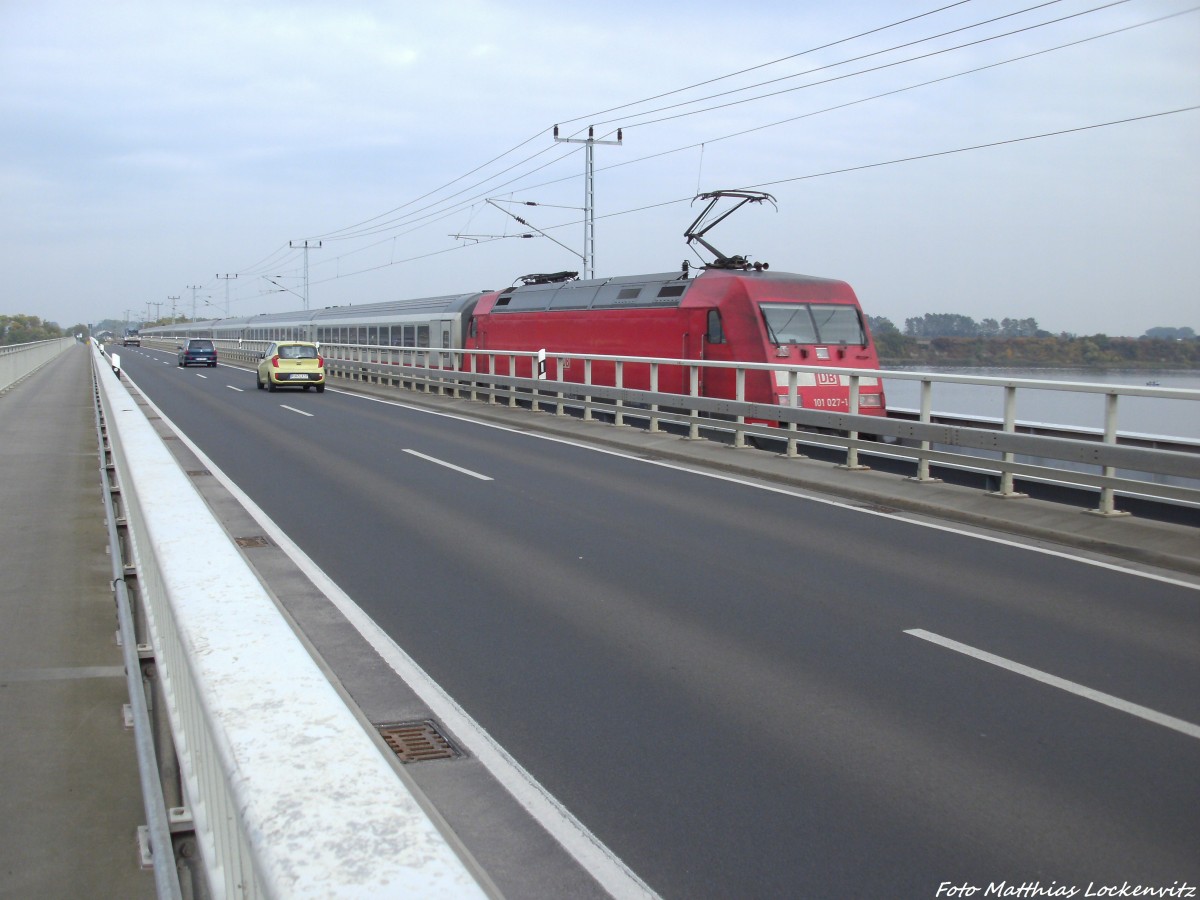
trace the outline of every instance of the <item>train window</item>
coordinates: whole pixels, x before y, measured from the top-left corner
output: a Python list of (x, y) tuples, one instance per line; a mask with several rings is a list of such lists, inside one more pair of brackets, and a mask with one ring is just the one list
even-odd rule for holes
[(776, 344), (866, 344), (865, 334), (856, 307), (847, 305), (773, 303), (764, 303), (760, 305), (771, 341)]
[(420, 348), (428, 348), (430, 345), (430, 329), (429, 325), (417, 325), (417, 346)]
[(725, 339), (721, 317), (719, 311), (715, 309), (709, 309), (707, 317), (707, 331), (706, 338), (708, 342), (716, 344), (725, 343)]
[(814, 304), (812, 308), (812, 318), (817, 324), (817, 334), (821, 336), (821, 343), (849, 343), (866, 344), (866, 333), (863, 329), (863, 323), (858, 314), (858, 310), (852, 306), (831, 305), (825, 306)]
[(416, 335), (414, 326), (410, 325), (406, 325), (403, 329), (404, 334), (403, 343), (403, 347), (412, 347), (416, 346)]
[(468, 328), (468, 336), (472, 339), (476, 339), (478, 331), (477, 322), (477, 317), (471, 316)]
[(771, 341), (776, 344), (785, 344), (798, 343), (807, 344), (818, 343), (817, 334), (808, 304), (760, 304)]
[(379, 341), (379, 331), (378, 326), (371, 326), (368, 330), (368, 343), (372, 345), (378, 345)]
[(821, 343), (865, 345), (867, 341), (858, 311), (854, 307), (843, 305), (821, 305), (813, 304), (812, 311)]

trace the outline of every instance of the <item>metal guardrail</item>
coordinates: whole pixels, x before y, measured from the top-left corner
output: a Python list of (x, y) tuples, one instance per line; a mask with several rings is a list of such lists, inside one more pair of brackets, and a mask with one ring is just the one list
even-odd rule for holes
[(147, 634), (165, 697), (188, 812), (192, 820), (213, 897), (483, 897), (488, 896), (331, 685), (165, 446), (102, 352), (94, 354), (99, 397), (126, 520)]
[[(1013, 485), (1016, 477), (1094, 489), (1098, 498), (1096, 513), (1120, 516), (1114, 502), (1118, 492), (1200, 506), (1200, 455), (1126, 440), (1118, 428), (1119, 398), (1133, 396), (1178, 401), (1182, 417), (1200, 412), (1200, 391), (1144, 386), (1077, 383), (885, 370), (838, 368), (850, 383), (850, 411), (834, 412), (798, 407), (798, 376), (829, 371), (824, 367), (598, 355), (327, 344), (321, 345), (329, 376), (464, 397), (489, 403), (536, 404), (560, 415), (574, 407), (588, 420), (600, 415), (621, 426), (628, 417), (644, 420), (653, 433), (668, 421), (686, 426), (689, 439), (713, 430), (732, 435), (734, 447), (745, 447), (748, 439), (779, 441), (785, 456), (800, 457), (803, 445), (844, 449), (846, 468), (860, 469), (859, 452), (870, 451), (911, 461), (914, 481), (933, 482), (930, 464), (993, 472), (999, 479), (998, 497), (1024, 497)], [(1035, 434), (1014, 416), (1018, 390), (1061, 391), (1105, 396), (1105, 417), (1094, 432)], [(937, 383), (963, 383), (996, 387), (1004, 392), (1004, 418), (996, 423), (941, 423), (931, 407), (932, 386)], [(913, 418), (871, 416), (858, 414), (858, 385), (879, 378), (917, 381), (921, 386), (921, 411)], [(746, 372), (771, 371), (787, 388), (791, 406), (744, 402)], [(708, 369), (734, 369), (738, 392), (732, 400), (700, 396), (701, 373)], [(255, 366), (268, 341), (215, 341), (222, 359)], [(689, 394), (665, 394), (656, 390), (661, 374), (670, 369), (682, 370)], [(559, 373), (570, 363), (584, 370), (581, 381), (554, 381), (537, 376), (549, 361)], [(625, 388), (622, 381), (633, 366), (649, 376), (650, 390)], [(591, 375), (594, 363), (615, 367), (615, 385), (594, 384)], [(496, 375), (498, 367), (518, 375)]]
[(78, 342), (73, 336), (21, 344), (0, 346), (0, 390), (4, 390), (12, 385)]

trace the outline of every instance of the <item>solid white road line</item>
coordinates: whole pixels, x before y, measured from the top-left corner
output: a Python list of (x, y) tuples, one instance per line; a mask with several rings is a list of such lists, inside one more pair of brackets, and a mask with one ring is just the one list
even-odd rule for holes
[(282, 404), (281, 403), (281, 408), (297, 413), (304, 416), (310, 417), (314, 417), (314, 414), (307, 412)]
[(490, 481), (495, 479), (424, 454), (414, 450), (404, 448), (403, 452), (407, 453), (433, 463), (440, 465), (481, 480)]
[(909, 629), (905, 633), (1030, 678), (1157, 724), (1177, 731), (1194, 738), (1200, 739), (1200, 726), (1188, 722), (1092, 689), (1087, 687), (989, 653), (921, 629)]

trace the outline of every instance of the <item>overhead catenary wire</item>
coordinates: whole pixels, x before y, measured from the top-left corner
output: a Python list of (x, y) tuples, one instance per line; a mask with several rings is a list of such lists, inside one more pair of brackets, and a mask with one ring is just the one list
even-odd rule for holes
[[(485, 170), (489, 166), (503, 159), (548, 133), (544, 130), (517, 144), (512, 148), (439, 187), (390, 210), (350, 226), (317, 236), (335, 240), (359, 240), (380, 235), (387, 235), (382, 240), (357, 248), (339, 256), (322, 261), (321, 265), (331, 265), (336, 263), (339, 267), (339, 274), (326, 279), (314, 280), (315, 284), (350, 276), (396, 264), (427, 258), (463, 248), (454, 247), (395, 260), (382, 266), (373, 266), (368, 268), (345, 272), (341, 272), (341, 261), (346, 257), (351, 256), (383, 243), (394, 241), (398, 237), (410, 234), (438, 221), (450, 214), (455, 214), (485, 198), (488, 194), (517, 185), (549, 167), (566, 159), (569, 154), (562, 154), (531, 169), (521, 169), (525, 166), (550, 152), (550, 148), (526, 156), (520, 160), (509, 165), (500, 172), (479, 180), (446, 197), (418, 206), (422, 201), (427, 200), (451, 187), (462, 183), (472, 175)], [(661, 119), (636, 122), (624, 127), (641, 127), (655, 124), (685, 115), (697, 115), (734, 105), (754, 102), (767, 97), (828, 83), (831, 81), (844, 79), (897, 66), (980, 44), (989, 41), (994, 41), (1017, 34), (1082, 16), (1094, 12), (1111, 8), (1128, 2), (1128, 0), (1116, 0), (1110, 3), (1070, 15), (1016, 29), (1002, 34), (965, 43), (956, 46), (862, 70), (858, 72), (843, 74), (834, 78), (790, 88), (786, 90), (752, 97), (742, 98), (729, 104), (688, 111), (679, 115), (665, 117)], [(1139, 24), (1074, 41), (1056, 47), (1027, 54), (1007, 60), (978, 67), (962, 72), (883, 92), (869, 97), (851, 101), (821, 110), (808, 112), (798, 116), (792, 116), (775, 122), (763, 124), (712, 138), (707, 138), (706, 142), (711, 143), (722, 140), (727, 140), (767, 128), (809, 117), (824, 112), (866, 102), (952, 78), (959, 77), (986, 69), (1039, 55), (1123, 31), (1149, 23)], [(1060, 0), (1050, 0), (1050, 3), (1043, 3), (1014, 13), (944, 32), (929, 38), (924, 38), (919, 41), (911, 41), (883, 50), (855, 57), (805, 72), (738, 89), (711, 96), (726, 96), (752, 89), (753, 87), (776, 82), (789, 78), (799, 77), (837, 65), (841, 65), (875, 56), (904, 47), (912, 46), (918, 43), (968, 29), (1050, 5)], [(767, 63), (745, 69), (727, 76), (722, 76), (694, 85), (658, 95), (611, 109), (621, 109), (635, 106), (660, 98), (681, 93), (695, 87), (713, 83), (732, 76), (760, 69), (813, 51), (809, 50)], [(822, 46), (826, 47), (847, 43), (855, 38), (877, 33), (891, 27), (955, 7), (963, 5), (970, 0), (964, 0), (964, 3), (956, 3), (894, 23)], [(280, 268), (289, 261), (286, 256), (274, 262), (280, 251), (278, 250), (244, 270), (248, 273), (266, 272), (267, 268)], [(684, 148), (678, 148), (607, 166), (598, 171), (604, 171), (634, 164), (692, 147), (701, 146), (701, 143), (693, 143)], [(543, 182), (537, 185), (525, 185), (521, 190), (526, 190), (570, 180), (577, 179), (578, 174), (551, 181)], [(961, 148), (958, 150), (942, 151), (924, 156), (911, 157), (893, 162), (944, 155), (955, 152), (964, 152), (967, 148)], [(669, 107), (663, 107), (659, 111), (672, 108), (678, 108), (703, 102), (703, 97)], [(828, 173), (819, 173), (814, 175), (800, 176), (778, 182), (769, 182), (768, 184), (781, 183), (815, 177)], [(640, 208), (645, 209), (680, 202), (675, 200)], [(1004, 142), (998, 142), (994, 145), (1032, 139), (1037, 136), (1026, 137)], [(868, 168), (872, 166), (852, 167), (836, 171), (853, 171), (859, 168)], [(614, 215), (622, 215), (632, 211), (604, 215), (598, 218), (610, 218)], [(509, 179), (497, 184), (496, 180), (506, 175), (513, 175)], [(577, 223), (567, 223), (562, 225), (548, 226), (553, 228), (568, 227)], [(568, 122), (580, 121), (585, 117), (578, 117), (573, 119), (562, 120)], [(641, 116), (652, 115), (654, 111), (642, 111)], [(871, 166), (885, 165), (891, 163), (876, 163)], [(480, 191), (472, 196), (467, 196), (473, 191)], [(1159, 21), (1170, 16), (1165, 16), (1153, 21)], [(976, 145), (980, 147), (992, 145)], [(571, 153), (579, 151), (575, 148)]]
[[(1094, 35), (958, 72), (853, 100), (731, 133), (707, 138), (703, 141), (694, 143), (602, 167), (599, 171), (607, 171), (635, 164), (697, 147), (707, 143), (714, 143), (806, 118), (927, 86), (1042, 55), (1164, 21), (1168, 19), (1199, 11), (1200, 7), (1192, 8)], [(882, 66), (842, 75), (830, 80), (840, 80), (884, 68), (888, 68), (917, 59), (924, 59), (924, 55)], [(577, 175), (570, 175), (562, 178), (525, 186), (524, 190), (531, 190), (575, 179)], [(454, 210), (456, 211), (487, 196), (485, 192), (467, 199)], [(492, 186), (491, 190), (509, 187), (520, 179), (514, 179), (500, 185)], [(548, 167), (547, 163), (520, 177), (526, 177)], [(422, 218), (440, 220), (441, 215), (432, 213)], [(402, 232), (407, 235), (422, 226), (418, 224)], [(412, 220), (410, 225), (421, 220)]]
[[(349, 232), (404, 209), (443, 190), (448, 188), (525, 146), (548, 133), (550, 129), (544, 129), (536, 134), (520, 142), (510, 149), (447, 183), (393, 209), (353, 225), (322, 234), (314, 235), (311, 239), (325, 239), (334, 240), (341, 239), (344, 232)], [(534, 158), (543, 151), (540, 152), (529, 158)]]
[[(698, 114), (710, 112), (781, 95), (923, 60), (1008, 37), (1094, 13), (1127, 3), (1132, 0), (1112, 0), (1112, 2), (1054, 19), (942, 49), (823, 80), (691, 111), (647, 121), (622, 124), (625, 131), (637, 128)], [(909, 47), (965, 30), (1055, 3), (1062, 0), (1049, 0), (1049, 2), (985, 22), (856, 57), (812, 69), (803, 73), (762, 83), (754, 87), (811, 74)], [(645, 112), (640, 115), (649, 115), (738, 92), (745, 89), (737, 90)], [(604, 125), (619, 121), (614, 119), (595, 124)]]
[[(397, 213), (452, 186), (495, 163), (548, 133), (550, 129), (544, 129), (504, 152), (447, 183), (388, 211), (355, 224), (321, 234), (311, 235), (312, 239), (341, 240), (378, 232), (371, 230), (361, 233), (357, 230), (369, 225), (372, 229), (385, 226), (380, 220)], [(957, 6), (965, 5), (974, 0), (960, 0), (953, 3), (845, 38), (816, 47), (779, 59), (701, 83), (705, 84), (731, 77), (824, 49), (842, 44), (939, 13)], [(491, 177), (498, 177), (510, 171), (514, 168), (543, 154), (546, 150), (534, 154)], [(625, 104), (624, 106), (635, 106), (658, 97), (653, 97)], [(580, 121), (583, 117), (562, 120), (566, 123)], [(659, 96), (665, 96), (691, 88), (682, 88)]]
[[(802, 181), (930, 159), (1094, 130), (1107, 127), (1133, 123), (1183, 113), (1200, 111), (1200, 104), (1191, 106), (1070, 128), (904, 157), (777, 179), (741, 186), (746, 190), (754, 190)], [(694, 201), (694, 196), (686, 196), (657, 202), (598, 216), (597, 219), (610, 219)], [(413, 261), (457, 250), (465, 250), (476, 245), (464, 245), (449, 248), (362, 270), (353, 274), (385, 268), (389, 265)], [(580, 220), (553, 226), (548, 230), (579, 226)], [(520, 235), (508, 235), (494, 240), (516, 237)]]
[[(807, 180), (913, 162), (1037, 140), (1068, 135), (1113, 126), (1127, 124), (1184, 113), (1200, 111), (1200, 104), (1054, 131), (920, 154), (888, 160), (869, 163), (744, 185), (738, 190), (754, 190)], [(610, 218), (692, 201), (695, 197), (684, 197), (608, 214), (597, 218)]]
[[(709, 112), (759, 100), (829, 83), (833, 81), (842, 80), (860, 75), (895, 67), (977, 45), (1061, 22), (1130, 2), (1130, 0), (1114, 0), (1108, 3), (1066, 16), (1044, 22), (1034, 24), (1002, 34), (989, 37), (897, 61), (820, 81), (750, 98), (746, 98), (728, 103), (650, 121), (634, 123), (624, 127), (631, 128), (642, 127), (688, 116)], [(1047, 0), (1049, 1), (1003, 16), (995, 17), (981, 22), (944, 32), (929, 38), (904, 43), (878, 51), (827, 65), (799, 74), (808, 74), (852, 62), (911, 46), (922, 42), (1007, 18), (1060, 2), (1062, 0)], [(463, 195), (470, 190), (482, 187), (490, 183), (485, 180), (425, 207), (414, 211), (407, 216), (381, 223), (376, 226), (354, 234), (348, 234), (336, 239), (370, 236), (393, 227), (404, 225), (409, 217), (438, 206)], [(508, 167), (494, 177), (509, 173), (519, 166), (549, 151), (547, 148)], [(489, 188), (493, 192), (515, 184), (519, 181), (519, 177)], [(539, 171), (559, 160), (555, 160), (550, 163), (544, 164), (520, 177), (526, 177)], [(473, 202), (486, 196), (487, 191), (470, 198), (465, 202)], [(619, 121), (615, 119), (595, 124), (601, 125), (610, 124)], [(754, 129), (749, 129), (739, 133), (751, 133)], [(884, 29), (873, 29), (870, 34)], [(648, 111), (642, 115), (650, 114), (654, 111)], [(424, 196), (429, 197), (433, 192)], [(478, 171), (480, 167), (472, 171)]]
[[(1162, 22), (1174, 18), (1200, 12), (1200, 5), (1126, 26), (969, 69), (848, 101), (727, 134), (709, 137), (704, 140), (631, 159), (612, 163), (597, 169), (598, 172), (605, 172), (720, 142), (808, 118), (925, 87), (1010, 64)], [(571, 179), (574, 175), (552, 182), (545, 182), (526, 186), (524, 190), (533, 190)]]
[(936, 9), (881, 26), (844, 38), (773, 60), (683, 87), (573, 118), (562, 120), (560, 124), (565, 125), (581, 121), (591, 121), (597, 117), (658, 100), (744, 74), (765, 68), (878, 33), (972, 2), (974, 0), (960, 0)]

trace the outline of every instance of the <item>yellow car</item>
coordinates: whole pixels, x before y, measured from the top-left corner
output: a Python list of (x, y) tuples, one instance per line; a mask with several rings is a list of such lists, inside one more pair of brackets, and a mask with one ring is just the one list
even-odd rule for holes
[(265, 388), (273, 392), (280, 387), (289, 386), (301, 387), (306, 391), (315, 386), (318, 393), (325, 390), (325, 364), (315, 343), (295, 341), (279, 341), (271, 344), (265, 353), (261, 354), (256, 373), (256, 385), (259, 390)]

